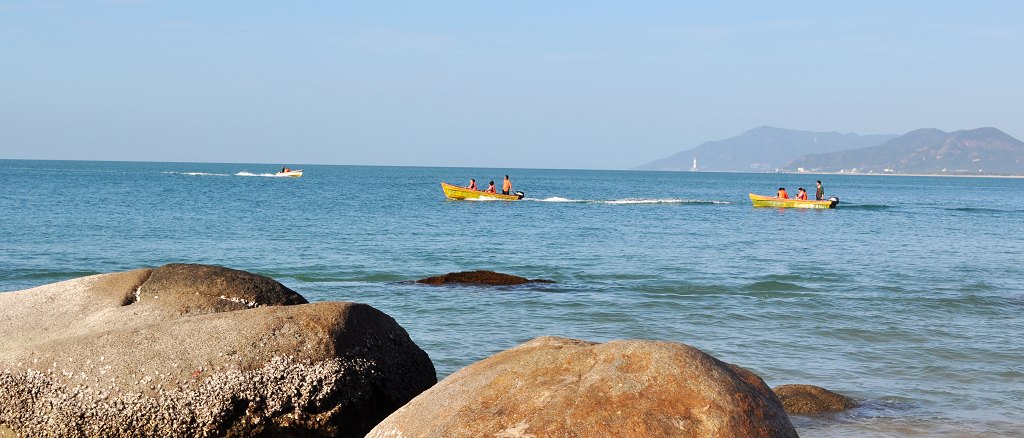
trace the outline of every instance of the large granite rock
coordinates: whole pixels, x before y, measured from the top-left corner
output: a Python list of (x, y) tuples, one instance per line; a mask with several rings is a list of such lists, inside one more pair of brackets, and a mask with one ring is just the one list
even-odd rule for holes
[(773, 389), (787, 413), (804, 415), (837, 412), (853, 408), (858, 405), (855, 399), (817, 386), (800, 384), (779, 385)]
[(541, 337), (473, 364), (451, 375), (414, 399), (375, 427), (367, 437), (603, 437), (648, 437), (671, 436), (728, 437), (794, 437), (796, 433), (781, 405), (769, 387), (756, 375), (740, 367), (722, 362), (695, 348), (678, 343), (647, 341), (617, 341), (600, 344), (563, 338)]
[(273, 280), (240, 271), (201, 265), (168, 265), (160, 268), (86, 277), (0, 295), (0, 431), (37, 436), (204, 436), (301, 435), (362, 436), (377, 422), (437, 381), (432, 363), (392, 318), (365, 304), (331, 302), (308, 304), (301, 296)]
[(513, 275), (484, 270), (475, 271), (453, 272), (437, 276), (416, 280), (417, 283), (436, 285), (449, 284), (470, 284), (502, 286), (509, 285), (519, 285), (529, 283), (554, 283), (554, 281), (542, 279), (530, 279)]

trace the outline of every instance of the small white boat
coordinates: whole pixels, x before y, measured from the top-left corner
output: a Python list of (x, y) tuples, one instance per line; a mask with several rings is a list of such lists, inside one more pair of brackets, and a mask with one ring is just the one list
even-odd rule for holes
[(303, 169), (298, 169), (294, 170), (288, 169), (290, 170), (275, 173), (275, 176), (280, 177), (301, 177), (303, 174)]

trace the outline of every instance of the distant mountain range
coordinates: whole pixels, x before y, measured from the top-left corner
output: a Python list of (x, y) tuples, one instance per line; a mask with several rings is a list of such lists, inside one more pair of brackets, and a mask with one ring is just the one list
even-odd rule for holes
[(697, 170), (706, 171), (770, 171), (779, 168), (806, 154), (832, 152), (878, 145), (895, 137), (894, 135), (868, 135), (862, 136), (851, 133), (843, 134), (836, 132), (811, 132), (785, 129), (767, 126), (763, 126), (749, 130), (738, 136), (722, 140), (706, 142), (696, 147), (638, 167), (639, 170), (691, 170), (695, 158), (697, 161)]
[(803, 156), (784, 166), (784, 170), (797, 170), (830, 172), (851, 171), (862, 173), (976, 174), (998, 174), (1015, 175), (1024, 174), (1024, 143), (996, 128), (986, 127), (949, 133), (936, 129), (918, 129), (873, 147)]
[(948, 133), (937, 129), (919, 129), (900, 136), (886, 135), (864, 135), (799, 131), (763, 126), (729, 139), (704, 143), (697, 147), (638, 167), (643, 170), (692, 170), (694, 157), (697, 161), (697, 171), (780, 171), (888, 173), (1024, 175), (1024, 143), (997, 129), (989, 127)]

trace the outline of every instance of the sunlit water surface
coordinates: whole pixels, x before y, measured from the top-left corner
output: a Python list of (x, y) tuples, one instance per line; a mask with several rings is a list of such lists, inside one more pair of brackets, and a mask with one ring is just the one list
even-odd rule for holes
[[(805, 382), (857, 397), (863, 406), (841, 414), (792, 418), (803, 436), (1017, 435), (1024, 425), (1024, 180), (1020, 179), (385, 167), (305, 166), (304, 178), (272, 178), (273, 165), (19, 161), (0, 161), (0, 290), (18, 290), (80, 276), (181, 262), (217, 264), (271, 276), (312, 300), (351, 300), (370, 304), (393, 316), (431, 357), (441, 378), (466, 365), (540, 335), (558, 335), (598, 341), (629, 338), (681, 341), (757, 372), (770, 385)], [(770, 194), (779, 187), (812, 189), (817, 178), (842, 201), (836, 210), (814, 211), (751, 208), (747, 192)], [(555, 280), (556, 284), (498, 288), (422, 286), (407, 281), (451, 271), (484, 269)], [(499, 181), (506, 172), (527, 196), (521, 203), (445, 201), (438, 182)]]

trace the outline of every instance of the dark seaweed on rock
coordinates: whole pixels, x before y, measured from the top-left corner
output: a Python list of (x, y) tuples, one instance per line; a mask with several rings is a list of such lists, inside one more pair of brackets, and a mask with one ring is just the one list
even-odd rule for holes
[(416, 283), (437, 285), (446, 284), (475, 284), (500, 286), (511, 285), (518, 285), (530, 283), (555, 283), (551, 280), (539, 279), (529, 279), (513, 275), (484, 270), (479, 270), (475, 271), (454, 272), (432, 277), (417, 280)]
[(800, 384), (790, 384), (774, 387), (773, 391), (778, 397), (787, 413), (791, 414), (806, 415), (830, 412), (837, 412), (857, 407), (858, 403), (853, 399), (847, 396), (833, 392), (817, 386)]

